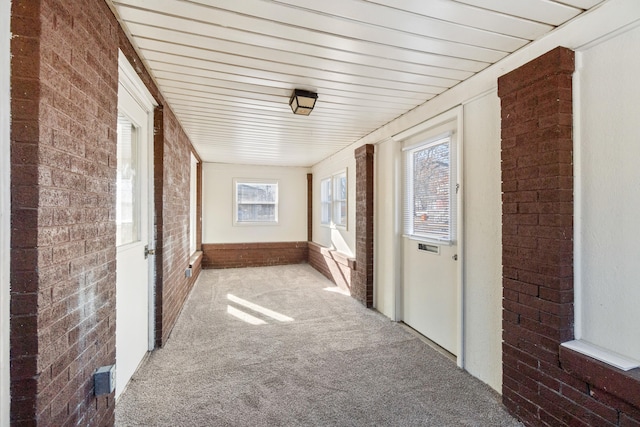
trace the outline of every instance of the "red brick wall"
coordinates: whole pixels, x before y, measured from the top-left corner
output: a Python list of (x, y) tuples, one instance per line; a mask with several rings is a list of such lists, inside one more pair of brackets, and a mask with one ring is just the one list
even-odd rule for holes
[(163, 205), (162, 230), (158, 236), (159, 246), (162, 252), (162, 299), (160, 308), (162, 322), (158, 337), (161, 341), (160, 346), (165, 344), (196, 278), (199, 271), (194, 271), (192, 278), (187, 278), (184, 271), (189, 267), (190, 257), (190, 248), (189, 233), (190, 219), (189, 213), (190, 203), (190, 141), (171, 110), (164, 107), (164, 156), (161, 170), (163, 174), (163, 192), (161, 201)]
[(203, 257), (202, 264), (203, 268), (233, 268), (267, 266), (306, 263), (308, 258), (308, 242), (273, 242), (269, 243), (244, 243), (222, 244), (202, 244)]
[[(93, 397), (93, 372), (98, 367), (115, 363), (115, 236), (116, 134), (118, 71), (118, 46), (122, 48), (161, 106), (164, 101), (105, 2), (101, 0), (12, 0), (12, 93), (11, 174), (12, 182), (11, 321), (11, 425), (111, 425), (114, 420), (113, 395)], [(189, 251), (189, 171), (191, 144), (167, 106), (160, 109), (160, 139), (156, 138), (156, 159), (160, 158), (156, 174), (158, 245), (158, 343), (164, 343), (199, 272), (200, 264), (196, 259), (192, 278), (185, 278), (185, 271), (191, 263)]]
[(351, 295), (368, 307), (373, 307), (373, 225), (374, 207), (373, 203), (374, 167), (373, 163), (374, 157), (374, 145), (366, 144), (355, 150), (356, 168), (356, 263), (351, 282)]
[(12, 121), (11, 146), (12, 206), (11, 301), (11, 425), (92, 425), (113, 423), (113, 395), (94, 398), (92, 373), (97, 367), (115, 363), (115, 226), (112, 220), (115, 192), (116, 113), (117, 109), (117, 23), (102, 0), (79, 2), (68, 0), (14, 0), (12, 6)]
[(508, 409), (526, 424), (531, 426), (592, 425), (603, 426), (640, 425), (640, 371), (626, 373), (564, 348), (560, 344), (573, 338), (573, 250), (572, 75), (574, 68), (574, 52), (564, 48), (558, 48), (498, 79), (498, 84), (502, 107), (503, 273), (503, 400)]
[(331, 250), (318, 244), (313, 242), (309, 242), (309, 254), (308, 261), (311, 266), (320, 272), (338, 286), (344, 290), (351, 291), (351, 278), (355, 270), (355, 259), (347, 257), (339, 252)]

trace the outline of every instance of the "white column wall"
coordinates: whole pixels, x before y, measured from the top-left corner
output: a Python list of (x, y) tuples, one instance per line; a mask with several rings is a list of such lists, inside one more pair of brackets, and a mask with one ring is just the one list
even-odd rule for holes
[(640, 209), (640, 169), (637, 164), (640, 157), (640, 121), (638, 115), (640, 108), (640, 57), (637, 52), (640, 45), (640, 26), (579, 52), (577, 79), (580, 91), (576, 106), (578, 137), (576, 141), (576, 200), (575, 204), (576, 248), (576, 337), (640, 362), (640, 311), (637, 306), (640, 299), (638, 248), (640, 237), (640, 224), (638, 213)]
[(9, 274), (10, 250), (10, 155), (10, 18), (11, 0), (0, 0), (0, 427), (9, 426), (10, 385), (9, 374), (9, 301), (10, 297)]
[(374, 201), (375, 206), (374, 213), (374, 304), (375, 308), (394, 320), (398, 320), (401, 312), (400, 299), (396, 300), (396, 296), (401, 280), (400, 236), (402, 228), (401, 203), (401, 146), (399, 142), (389, 139), (375, 146)]
[(502, 240), (501, 157), (500, 117), (500, 103), (496, 90), (464, 106), (464, 182), (462, 187), (465, 208), (464, 217), (464, 264), (463, 268), (464, 296), (464, 351), (465, 369), (498, 391), (502, 385), (501, 345), (502, 341)]
[[(207, 163), (203, 163), (203, 183), (202, 210), (203, 244), (212, 243), (290, 242), (307, 240), (307, 174), (310, 169), (299, 167), (282, 167)], [(233, 178), (277, 180), (279, 185), (278, 224), (253, 226), (249, 225), (233, 226)]]

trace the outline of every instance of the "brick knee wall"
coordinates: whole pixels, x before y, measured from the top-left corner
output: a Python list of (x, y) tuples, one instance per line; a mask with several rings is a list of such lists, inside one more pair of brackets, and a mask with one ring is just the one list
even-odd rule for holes
[(203, 257), (202, 268), (235, 268), (268, 266), (307, 263), (308, 257), (308, 244), (305, 240), (300, 242), (273, 242), (206, 244), (202, 244)]
[(313, 242), (308, 242), (309, 252), (308, 259), (309, 265), (316, 269), (339, 287), (347, 291), (351, 292), (351, 278), (355, 269), (355, 260), (344, 255), (336, 251), (331, 250), (318, 244)]
[(502, 107), (503, 274), (503, 402), (510, 411), (529, 426), (594, 425), (603, 426), (640, 425), (640, 372), (626, 373), (559, 346), (563, 342), (573, 339), (573, 254), (572, 75), (574, 68), (574, 52), (564, 48), (558, 48), (498, 79), (498, 90)]

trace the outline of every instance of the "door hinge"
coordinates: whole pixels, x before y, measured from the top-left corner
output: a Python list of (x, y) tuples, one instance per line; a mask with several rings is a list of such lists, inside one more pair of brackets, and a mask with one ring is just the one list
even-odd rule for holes
[(452, 257), (453, 260), (456, 261), (458, 260), (458, 254), (454, 254)]
[(149, 249), (149, 246), (147, 245), (145, 245), (144, 250), (144, 255), (145, 259), (147, 259), (149, 255), (155, 255), (156, 253), (155, 249)]
[(456, 194), (458, 194), (460, 188), (460, 184), (456, 184)]

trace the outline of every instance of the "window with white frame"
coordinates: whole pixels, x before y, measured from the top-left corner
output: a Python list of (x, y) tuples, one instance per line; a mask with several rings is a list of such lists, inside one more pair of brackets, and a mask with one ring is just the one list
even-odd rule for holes
[(452, 167), (455, 158), (451, 137), (447, 135), (426, 141), (415, 146), (405, 149), (404, 158), (405, 165), (404, 192), (404, 234), (409, 237), (447, 242), (452, 242), (455, 237), (455, 172)]
[(332, 177), (333, 183), (333, 221), (336, 226), (341, 227), (346, 227), (347, 223), (347, 178), (346, 171), (335, 175)]
[(322, 180), (321, 183), (320, 193), (321, 195), (321, 225), (330, 225), (331, 221), (332, 199), (332, 181), (331, 177)]
[(321, 196), (321, 224), (323, 225), (343, 228), (347, 228), (347, 212), (348, 208), (347, 197), (347, 173), (346, 170), (321, 180), (321, 186), (320, 190)]
[(261, 224), (277, 224), (278, 220), (278, 182), (274, 180), (258, 180), (234, 179), (234, 223), (239, 225), (246, 224), (260, 225)]

